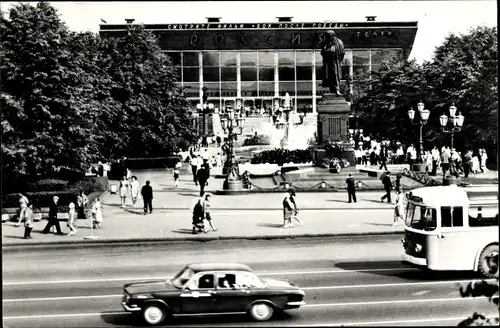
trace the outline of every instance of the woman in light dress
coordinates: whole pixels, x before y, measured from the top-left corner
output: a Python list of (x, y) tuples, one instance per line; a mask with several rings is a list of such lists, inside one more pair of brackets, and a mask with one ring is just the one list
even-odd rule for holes
[(404, 207), (403, 202), (404, 200), (404, 196), (400, 187), (396, 187), (396, 198), (394, 210), (394, 221), (392, 226), (396, 226), (398, 224), (398, 220), (403, 220)]
[(77, 217), (77, 212), (75, 208), (75, 205), (72, 201), (69, 205), (69, 209), (68, 216), (67, 226), (70, 230), (69, 234), (68, 232), (68, 236), (70, 236), (75, 235), (77, 231), (75, 227), (74, 228), (74, 223)]
[(119, 192), (120, 194), (121, 202), (121, 206), (123, 209), (126, 205), (126, 199), (128, 195), (129, 187), (129, 182), (126, 177), (125, 175), (120, 182)]
[(91, 209), (93, 223), (92, 221), (93, 227), (95, 229), (100, 229), (102, 224), (103, 220), (102, 206), (99, 200), (99, 198), (96, 198), (92, 206), (92, 211)]
[(135, 209), (136, 205), (136, 203), (139, 196), (139, 183), (136, 176), (132, 176), (131, 180), (133, 181), (130, 184), (130, 189), (131, 193), (132, 205)]
[(178, 186), (180, 175), (180, 169), (182, 166), (182, 165), (181, 161), (178, 161), (175, 165), (173, 172), (174, 184), (175, 187), (179, 187)]
[(487, 153), (485, 149), (480, 149), (479, 154), (480, 152), (480, 168), (483, 174), (484, 173), (489, 171), (487, 168), (486, 163), (488, 158)]
[(475, 178), (477, 174), (480, 169), (480, 165), (479, 158), (477, 154), (474, 154), (471, 161), (472, 167), (472, 169), (471, 169), (474, 175)]

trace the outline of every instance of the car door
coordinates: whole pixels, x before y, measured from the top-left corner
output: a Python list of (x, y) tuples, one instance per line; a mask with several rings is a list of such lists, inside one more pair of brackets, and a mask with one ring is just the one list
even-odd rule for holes
[(217, 312), (221, 313), (236, 312), (245, 312), (252, 298), (252, 289), (250, 285), (244, 283), (244, 277), (239, 273), (221, 273), (216, 275), (217, 293), (216, 298), (217, 308)]
[(181, 300), (181, 313), (184, 314), (212, 313), (216, 313), (216, 297), (215, 299), (216, 292), (214, 286), (214, 282), (215, 278), (213, 273), (206, 273), (193, 276), (191, 280), (184, 286), (180, 296)]

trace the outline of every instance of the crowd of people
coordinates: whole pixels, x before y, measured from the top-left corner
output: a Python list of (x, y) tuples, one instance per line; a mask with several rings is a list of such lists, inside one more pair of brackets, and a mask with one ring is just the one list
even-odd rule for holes
[[(446, 146), (439, 148), (435, 146), (431, 149), (424, 149), (421, 158), (423, 164), (427, 173), (435, 177), (439, 169), (443, 176), (448, 173), (457, 177), (463, 174), (466, 179), (472, 173), (475, 178), (477, 174), (489, 171), (486, 166), (488, 157), (486, 149), (468, 150), (460, 152), (453, 148)], [(387, 170), (387, 164), (410, 164), (410, 169), (417, 160), (417, 148), (411, 143), (407, 148), (399, 142), (392, 144), (387, 141), (368, 140), (370, 141), (360, 141), (357, 148), (354, 153), (357, 165), (364, 165), (379, 166), (379, 169), (383, 169)]]

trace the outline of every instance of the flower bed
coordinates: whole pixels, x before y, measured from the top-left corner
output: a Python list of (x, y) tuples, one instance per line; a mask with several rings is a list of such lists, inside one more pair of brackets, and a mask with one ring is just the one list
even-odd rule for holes
[(281, 166), (286, 163), (307, 163), (312, 161), (313, 157), (313, 152), (312, 147), (308, 149), (299, 150), (275, 149), (269, 150), (265, 150), (254, 155), (251, 161), (252, 164), (260, 164), (264, 163), (277, 164)]
[(243, 146), (247, 146), (266, 145), (270, 145), (271, 143), (270, 138), (266, 135), (255, 135), (251, 137), (244, 140), (243, 145)]

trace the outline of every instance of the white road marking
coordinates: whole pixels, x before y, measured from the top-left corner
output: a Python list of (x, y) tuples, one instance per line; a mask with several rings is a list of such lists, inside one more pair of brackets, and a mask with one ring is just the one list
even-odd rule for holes
[(374, 325), (395, 325), (407, 323), (420, 323), (431, 322), (454, 321), (462, 321), (467, 318), (464, 316), (462, 317), (433, 318), (417, 319), (396, 320), (384, 321), (375, 321), (355, 322), (335, 323), (317, 324), (299, 325), (301, 324), (295, 325), (289, 325), (295, 327), (320, 327), (343, 326), (351, 326)]
[[(476, 298), (459, 298), (437, 299), (431, 299), (417, 300), (413, 299), (409, 300), (389, 301), (363, 302), (341, 303), (310, 304), (303, 305), (302, 307), (310, 308), (315, 307), (325, 307), (348, 306), (371, 305), (393, 304), (402, 303), (427, 302), (438, 302), (461, 301), (487, 299), (487, 297), (478, 297)], [(109, 315), (123, 315), (130, 314), (129, 312), (121, 311), (115, 311), (117, 312), (97, 313), (86, 313), (64, 314), (33, 315), (23, 316), (7, 316), (2, 319), (6, 320), (33, 319), (55, 318), (70, 317), (83, 317)], [(389, 323), (406, 322), (404, 321), (381, 321), (379, 322), (370, 322), (348, 323), (328, 324), (331, 325), (364, 325)], [(439, 319), (435, 318), (431, 321), (439, 321)], [(465, 317), (460, 319), (465, 319)], [(414, 322), (410, 320), (409, 322)]]
[[(3, 282), (3, 286), (26, 285), (49, 284), (83, 283), (100, 282), (123, 281), (144, 280), (169, 279), (177, 274), (177, 272), (172, 274), (168, 277), (164, 276), (160, 277), (135, 277), (113, 278), (84, 279), (72, 280), (37, 281), (31, 281)], [(291, 271), (269, 272), (256, 273), (261, 276), (275, 276), (298, 275), (330, 274), (346, 273), (367, 272), (399, 271), (414, 271), (419, 270), (416, 268), (386, 268), (370, 269), (348, 270), (328, 270), (320, 271)]]
[[(470, 280), (464, 280), (460, 281), (440, 281), (428, 282), (406, 283), (382, 284), (351, 285), (320, 286), (310, 287), (299, 287), (303, 290), (317, 290), (340, 289), (370, 288), (388, 287), (401, 286), (411, 286), (444, 284), (467, 283), (472, 281)], [(98, 295), (76, 296), (46, 297), (48, 298), (33, 298), (11, 299), (3, 299), (3, 302), (7, 303), (22, 302), (50, 301), (72, 300), (85, 299), (108, 298), (116, 298), (123, 297), (123, 294), (110, 294), (106, 295)], [(431, 291), (424, 291), (424, 293), (420, 292), (414, 293), (411, 295), (422, 295)], [(339, 302), (334, 304), (340, 304)]]
[(430, 290), (422, 290), (424, 291), (419, 291), (411, 294), (414, 296), (421, 296), (427, 294), (431, 292)]

